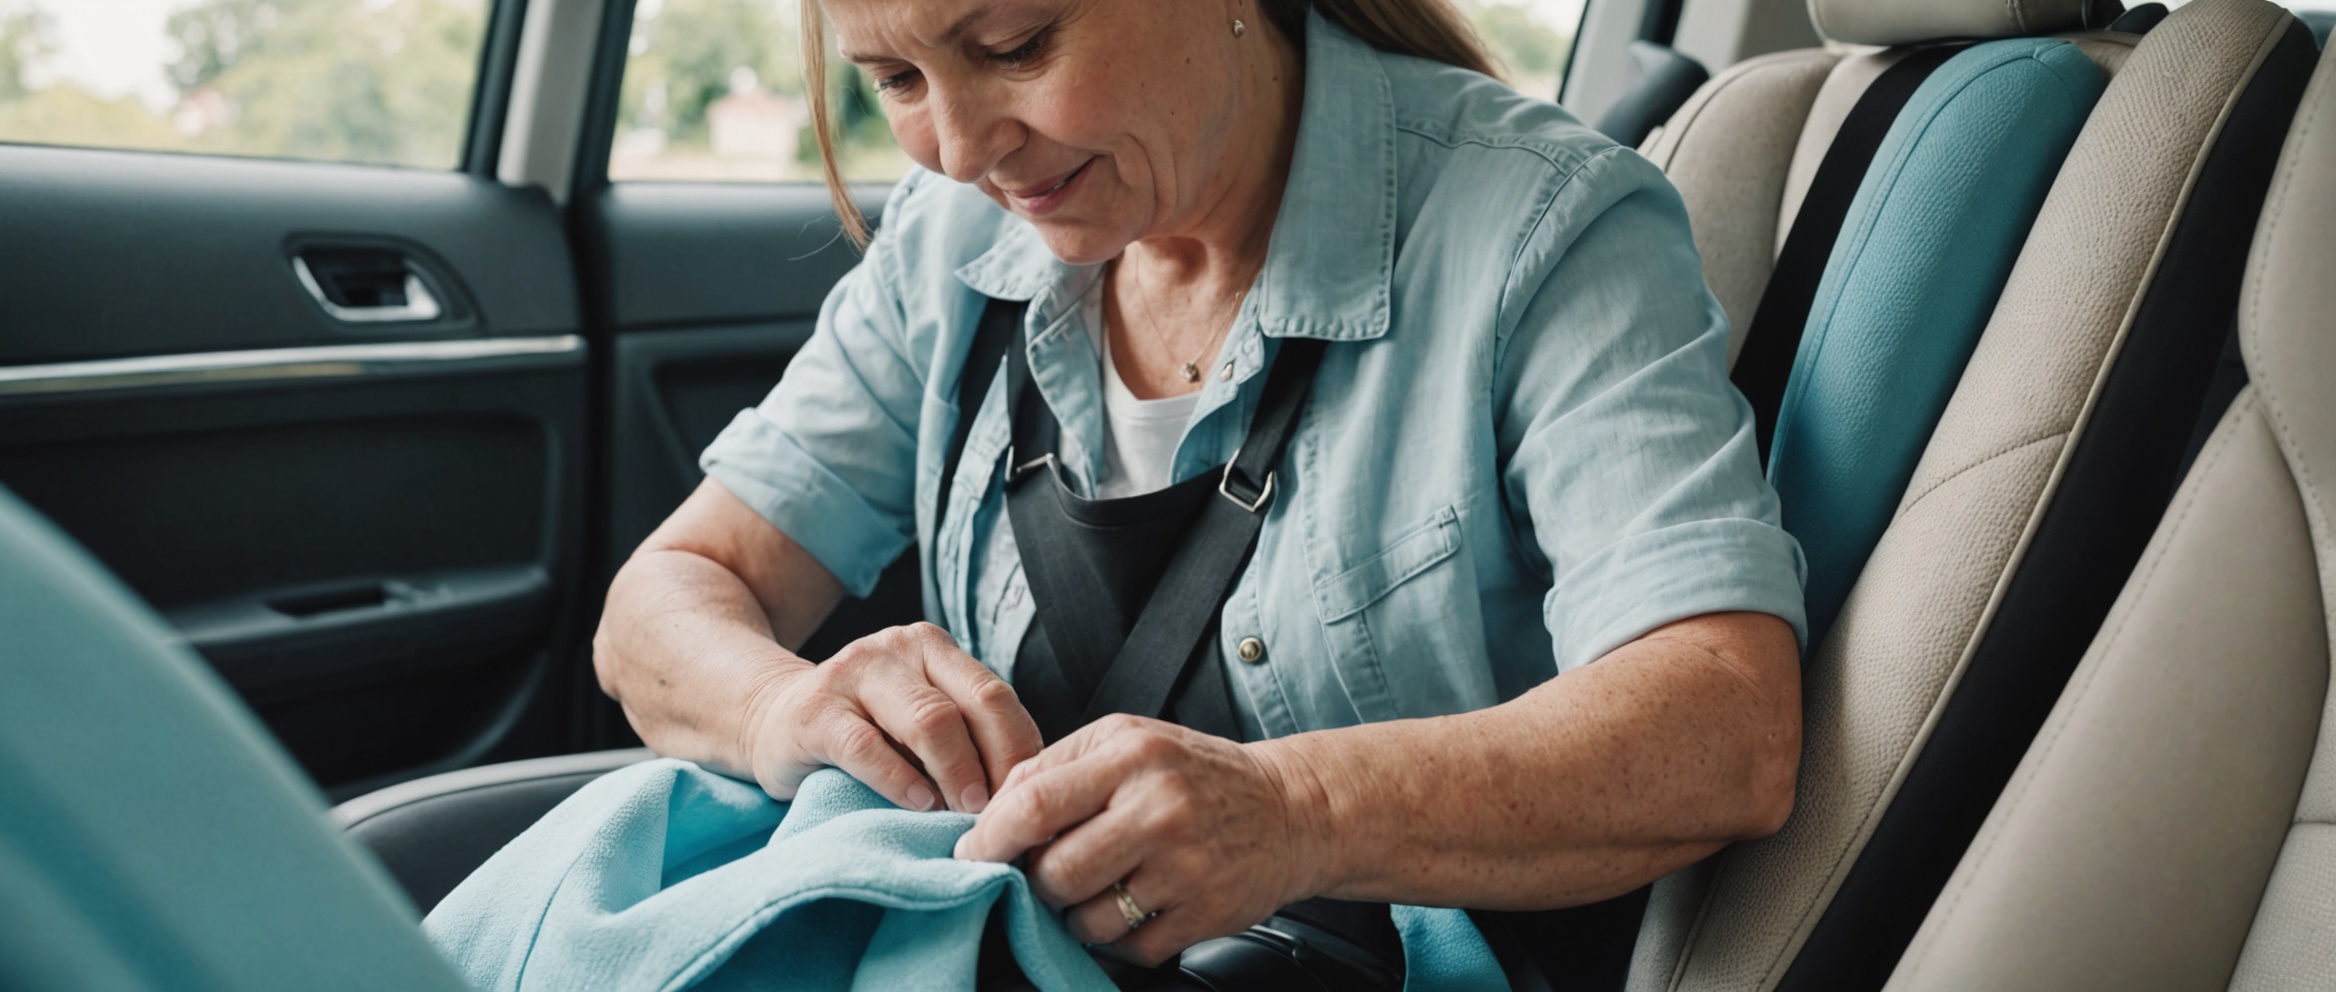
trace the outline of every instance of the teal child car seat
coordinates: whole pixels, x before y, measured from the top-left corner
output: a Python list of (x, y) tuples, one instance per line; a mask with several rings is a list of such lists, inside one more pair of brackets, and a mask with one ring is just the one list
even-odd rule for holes
[(91, 558), (7, 491), (0, 488), (0, 936), (0, 989), (430, 990), (463, 988), (449, 964), (422, 938), (413, 910), (375, 863), (326, 826), (321, 798), (223, 684), (158, 619)]
[(1799, 344), (1769, 454), (1769, 477), (1780, 495), (1784, 525), (1801, 543), (1809, 565), (1806, 591), (1810, 643), (1822, 639), (1901, 502), (1919, 459), (1978, 342), (2053, 181), (2106, 85), (2098, 66), (2067, 40), (2020, 37), (1984, 43), (1957, 54), (1926, 79), (1894, 120), (1856, 192), (1831, 252)]

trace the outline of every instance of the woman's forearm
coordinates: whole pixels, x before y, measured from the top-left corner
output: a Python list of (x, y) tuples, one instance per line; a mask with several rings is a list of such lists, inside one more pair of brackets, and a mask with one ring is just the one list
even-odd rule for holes
[(793, 653), (841, 599), (841, 585), (815, 558), (710, 478), (633, 554), (612, 581), (594, 644), (595, 665), (603, 690), (620, 703), (638, 735), (661, 754), (695, 760), (737, 775), (752, 776), (747, 737), (755, 719), (754, 704), (778, 678), (809, 665)]
[(1708, 855), (1727, 842), (1773, 833), (1789, 812), (1799, 752), (1798, 658), (1790, 628), (1763, 614), (1699, 617), (1656, 632), (1500, 707), (1442, 718), (1390, 722), (1301, 735), (1252, 745), (1292, 795), (1292, 818), (1317, 864), (1320, 892), (1338, 898), (1496, 909), (1543, 909), (1617, 896)]
[(625, 565), (613, 582), (595, 644), (595, 665), (603, 690), (620, 703), (637, 734), (660, 754), (692, 760), (735, 774), (750, 775), (747, 735), (753, 701), (778, 676), (809, 665), (775, 637), (769, 619), (746, 584), (727, 569), (702, 555), (680, 550), (643, 550)]

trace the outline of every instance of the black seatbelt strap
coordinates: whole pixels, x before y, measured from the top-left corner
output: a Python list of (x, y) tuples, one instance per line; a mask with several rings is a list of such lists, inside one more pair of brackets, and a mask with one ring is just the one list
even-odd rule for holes
[[(1082, 723), (1113, 713), (1160, 717), (1193, 662), (1207, 653), (1199, 649), (1235, 579), (1246, 564), (1276, 491), (1275, 467), (1295, 427), (1325, 346), (1319, 339), (1293, 338), (1282, 341), (1242, 447), (1218, 474), (1215, 496), (1205, 502), (1090, 698)], [(1019, 417), (1024, 403), (1037, 401), (1025, 393), (1028, 374), (1026, 355), (1014, 350), (1007, 354), (1009, 399)], [(1017, 452), (1008, 468), (1009, 478), (1041, 467), (1039, 456)], [(1034, 587), (1034, 596), (1042, 610), (1049, 606)]]
[(1878, 149), (1905, 104), (1934, 70), (1970, 45), (1952, 44), (1927, 47), (1904, 56), (1874, 79), (1850, 111), (1819, 165), (1770, 276), (1730, 378), (1753, 408), (1759, 457), (1763, 466), (1767, 464), (1781, 406), (1815, 297), (1847, 213)]
[(1194, 649), (1217, 616), (1220, 605), (1249, 557), (1275, 493), (1276, 466), (1297, 422), (1326, 345), (1320, 338), (1288, 338), (1281, 343), (1245, 442), (1221, 473), (1217, 499), (1209, 501), (1171, 563), (1086, 710), (1089, 721), (1114, 712), (1158, 717), (1165, 709), (1188, 661), (1202, 654)]
[(946, 454), (935, 503), (936, 519), (947, 512), (953, 481), (974, 421), (996, 375), (1006, 348), (1016, 339), (1027, 307), (1027, 303), (991, 299), (985, 307), (963, 368), (958, 395), (958, 416)]

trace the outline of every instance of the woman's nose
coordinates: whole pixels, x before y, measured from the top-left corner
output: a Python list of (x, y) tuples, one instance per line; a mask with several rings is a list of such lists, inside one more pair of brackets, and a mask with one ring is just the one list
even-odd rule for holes
[(984, 177), (999, 161), (1019, 144), (1021, 130), (1008, 115), (1001, 113), (979, 94), (958, 94), (944, 97), (935, 93), (932, 118), (942, 171), (955, 181), (971, 184)]

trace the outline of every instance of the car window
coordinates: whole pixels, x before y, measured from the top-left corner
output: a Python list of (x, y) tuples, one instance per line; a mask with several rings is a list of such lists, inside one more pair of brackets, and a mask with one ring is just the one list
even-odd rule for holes
[[(622, 85), (618, 123), (610, 158), (610, 177), (617, 180), (816, 181), (821, 177), (798, 51), (797, 0), (638, 0)], [(855, 68), (832, 61), (828, 80), (841, 169), (852, 180), (888, 181), (904, 175), (911, 163), (896, 147), (867, 78)]]
[(1573, 50), (1575, 37), (1586, 7), (1586, 0), (1461, 0), (1460, 4), (1503, 69), (1508, 81), (1521, 92), (1546, 100), (1556, 100)]
[(461, 158), (490, 0), (0, 0), (0, 141), (296, 159), (453, 169)]
[[(754, 181), (819, 181), (820, 172), (800, 66), (797, 0), (640, 0), (635, 15), (608, 172), (616, 180)], [(1462, 0), (1462, 6), (1520, 91), (1546, 99), (1556, 98), (1585, 0)], [(912, 164), (894, 143), (869, 79), (859, 70), (835, 60), (828, 78), (839, 137), (839, 165), (848, 180), (889, 181), (903, 176)]]
[(2332, 28), (2336, 28), (2336, 0), (2282, 0), (2313, 33), (2318, 42), (2325, 46), (2329, 41)]

